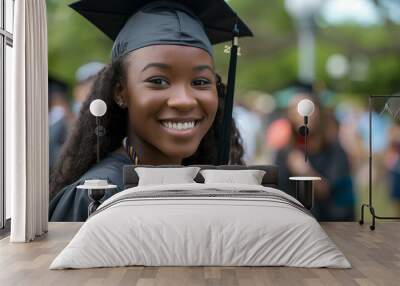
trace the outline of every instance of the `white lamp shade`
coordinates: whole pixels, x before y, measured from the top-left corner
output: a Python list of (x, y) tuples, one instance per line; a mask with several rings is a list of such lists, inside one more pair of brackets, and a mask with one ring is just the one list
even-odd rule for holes
[(297, 108), (299, 114), (304, 117), (306, 116), (310, 116), (314, 111), (314, 104), (311, 100), (307, 99), (303, 99), (298, 103)]
[(90, 105), (90, 110), (91, 114), (97, 117), (101, 117), (102, 116), (106, 113), (107, 109), (107, 105), (106, 104), (103, 100), (99, 99), (95, 99), (97, 100), (93, 100)]

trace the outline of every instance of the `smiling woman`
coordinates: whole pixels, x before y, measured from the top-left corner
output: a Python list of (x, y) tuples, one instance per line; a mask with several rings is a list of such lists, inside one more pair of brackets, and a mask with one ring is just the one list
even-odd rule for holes
[(181, 164), (184, 158), (192, 156), (196, 151), (201, 141), (213, 124), (218, 107), (217, 80), (214, 72), (212, 58), (208, 53), (201, 49), (193, 47), (166, 45), (155, 45), (139, 49), (129, 54), (125, 61), (126, 79), (120, 86), (114, 96), (117, 102), (128, 108), (129, 127), (127, 132), (128, 136), (128, 145), (132, 145), (139, 157), (140, 163), (153, 165), (168, 164)]
[[(215, 73), (211, 45), (229, 40), (232, 36), (232, 28), (236, 22), (243, 32), (239, 36), (252, 35), (246, 26), (234, 13), (224, 1), (211, 1), (207, 7), (196, 4), (190, 8), (182, 4), (188, 1), (148, 1), (148, 5), (128, 4), (121, 0), (117, 10), (126, 9), (126, 17), (123, 25), (114, 31), (108, 25), (108, 16), (115, 16), (115, 5), (104, 4), (105, 10), (103, 17), (90, 19), (91, 15), (99, 15), (97, 2), (87, 0), (74, 3), (72, 7), (93, 22), (115, 41), (112, 53), (112, 62), (99, 73), (90, 95), (81, 110), (77, 123), (62, 152), (52, 176), (50, 187), (50, 221), (84, 221), (87, 217), (88, 198), (86, 192), (79, 191), (76, 187), (87, 179), (106, 179), (112, 184), (118, 185), (118, 189), (106, 192), (105, 199), (122, 190), (122, 165), (135, 163), (156, 165), (169, 164), (217, 164), (217, 149), (225, 99), (225, 87), (221, 82), (220, 76)], [(95, 99), (103, 99), (108, 107), (108, 111), (102, 118), (102, 124), (107, 132), (100, 145), (100, 154), (103, 160), (96, 165), (96, 148), (95, 121), (89, 110), (89, 105)], [(239, 133), (233, 120), (231, 127), (229, 164), (243, 164), (243, 150)], [(91, 5), (97, 7), (96, 13), (90, 14)], [(196, 15), (203, 15), (207, 20), (201, 19)]]

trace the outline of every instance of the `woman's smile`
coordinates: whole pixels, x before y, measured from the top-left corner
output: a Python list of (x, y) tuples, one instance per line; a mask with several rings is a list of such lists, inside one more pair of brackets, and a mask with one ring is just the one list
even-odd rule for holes
[(199, 128), (199, 124), (201, 124), (201, 118), (169, 118), (171, 119), (167, 119), (159, 120), (160, 124), (162, 127), (164, 132), (165, 132), (173, 136), (187, 137), (191, 137), (192, 136), (197, 132)]

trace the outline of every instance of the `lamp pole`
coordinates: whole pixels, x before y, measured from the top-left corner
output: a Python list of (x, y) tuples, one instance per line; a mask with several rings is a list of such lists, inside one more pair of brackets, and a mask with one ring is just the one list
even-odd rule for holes
[(96, 151), (97, 163), (101, 162), (100, 161), (100, 137), (104, 135), (105, 131), (104, 127), (100, 125), (100, 117), (101, 117), (105, 114), (107, 110), (107, 106), (105, 102), (100, 99), (96, 99), (91, 102), (89, 109), (92, 115), (95, 116), (96, 120), (96, 125), (95, 132), (97, 140), (97, 146)]

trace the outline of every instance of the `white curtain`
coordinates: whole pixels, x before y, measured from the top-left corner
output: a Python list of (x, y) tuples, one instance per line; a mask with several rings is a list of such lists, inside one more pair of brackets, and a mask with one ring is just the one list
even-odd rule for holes
[(48, 153), (48, 127), (47, 108), (48, 104), (47, 89), (48, 76), (47, 59), (47, 29), (45, 0), (15, 0), (13, 67), (12, 93), (7, 95), (6, 100), (6, 187), (11, 189), (11, 231), (10, 242), (28, 242), (48, 231), (48, 184), (49, 180)]

